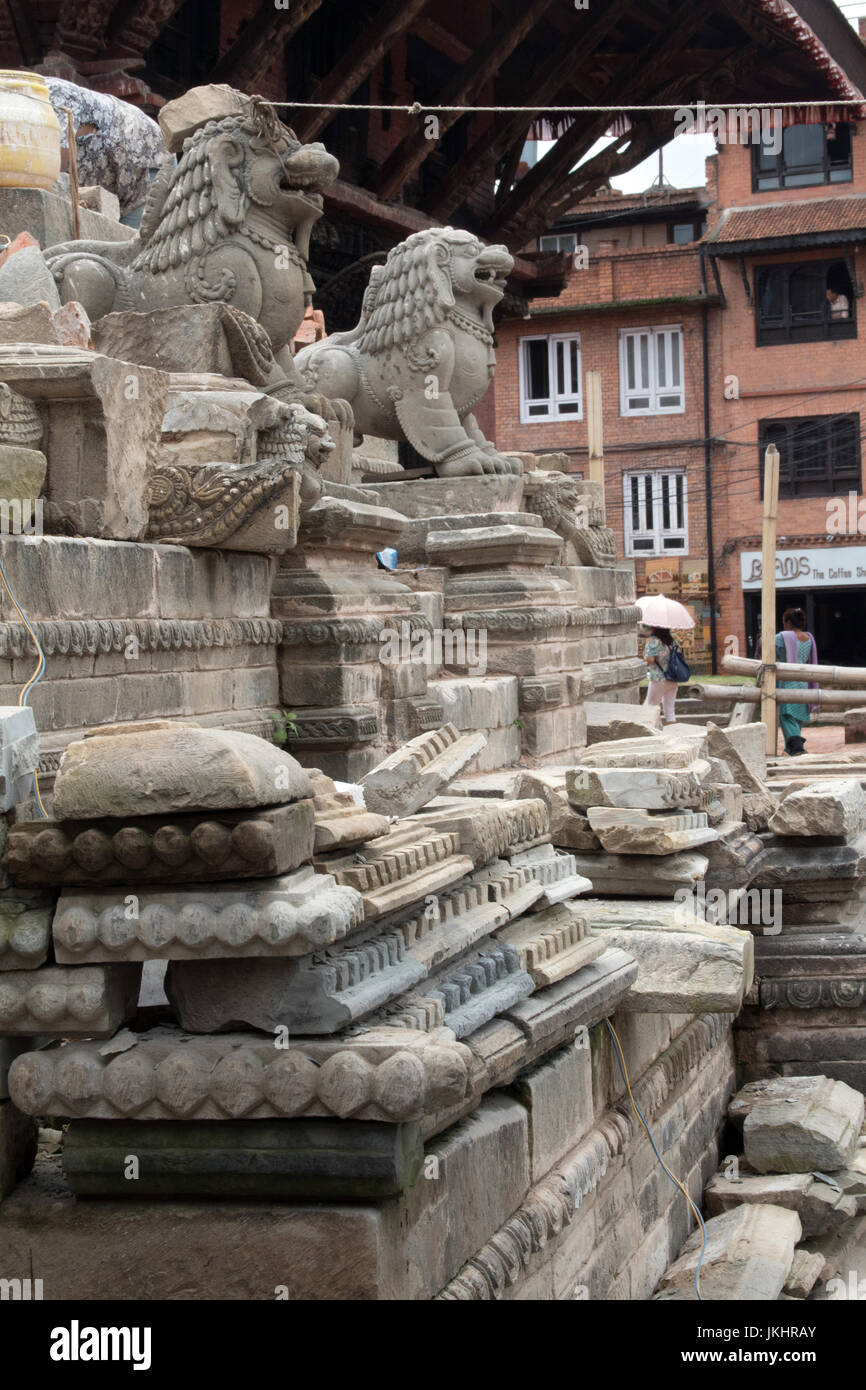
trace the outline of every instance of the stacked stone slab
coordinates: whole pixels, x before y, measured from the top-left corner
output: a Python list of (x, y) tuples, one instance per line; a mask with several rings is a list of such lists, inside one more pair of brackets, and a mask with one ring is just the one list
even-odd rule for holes
[[(829, 1280), (844, 1259), (847, 1239), (857, 1234), (856, 1217), (866, 1209), (866, 1174), (862, 1165), (863, 1095), (820, 1074), (793, 1078), (777, 1078), (748, 1084), (733, 1098), (727, 1112), (734, 1132), (741, 1138), (743, 1154), (729, 1155), (706, 1189), (707, 1249), (700, 1277), (702, 1297), (720, 1300), (806, 1298), (819, 1280)], [(700, 1233), (695, 1233), (662, 1278), (658, 1298), (696, 1298), (694, 1278), (701, 1247)]]
[[(269, 1194), (352, 1193), (370, 1157), (378, 1193), (401, 1190), (417, 1175), (420, 1141), (473, 1109), (502, 1075), (496, 1060), (467, 1051), (466, 1042), (538, 997), (545, 1025), (509, 1058), (510, 1075), (554, 1046), (602, 1001), (622, 994), (635, 977), (629, 954), (593, 937), (572, 899), (592, 886), (575, 872), (573, 857), (554, 852), (543, 802), (501, 802), (466, 813), (419, 806), (465, 766), (479, 742), (447, 728), (416, 741), (369, 779), (383, 806), (416, 811), (414, 818), (388, 818), (259, 738), (164, 721), (110, 728), (69, 746), (55, 782), (56, 821), (23, 823), (10, 831), (5, 862), (25, 884), (39, 878), (62, 888), (52, 926), (55, 964), (43, 967), (42, 989), (0, 993), (0, 1022), (15, 1013), (15, 1029), (81, 1039), (22, 1059), (14, 1074), (15, 1094), (26, 1113), (68, 1114), (75, 1122), (123, 1121), (115, 1136), (86, 1129), (73, 1140), (69, 1181), (81, 1194), (124, 1192), (106, 1157), (129, 1145), (127, 1120), (141, 1121), (154, 1192), (191, 1192), (201, 1171), (200, 1191), (252, 1192), (242, 1156), (256, 1143), (268, 1153), (258, 1190)], [(167, 961), (165, 987), (176, 1024), (121, 1034), (109, 1044), (86, 1040), (114, 1036), (134, 1011), (142, 962)], [(335, 1173), (324, 1159), (342, 1121), (392, 1126), (385, 1146), (366, 1131)], [(236, 1151), (222, 1129), (215, 1149), (224, 1158), (204, 1161), (195, 1126), (233, 1120), (260, 1127), (239, 1132)], [(156, 1121), (173, 1125), (160, 1136), (147, 1127)]]

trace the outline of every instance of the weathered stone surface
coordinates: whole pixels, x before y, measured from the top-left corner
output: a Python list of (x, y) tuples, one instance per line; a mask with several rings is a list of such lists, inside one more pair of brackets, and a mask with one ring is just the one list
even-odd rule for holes
[(39, 755), (39, 738), (32, 709), (27, 706), (0, 706), (0, 812), (8, 811), (28, 798), (32, 789), (32, 776), (38, 765)]
[(587, 723), (587, 745), (593, 745), (600, 742), (619, 741), (629, 738), (644, 737), (651, 731), (661, 731), (661, 711), (659, 706), (652, 706), (611, 702), (587, 701), (585, 706)]
[(0, 1033), (8, 1035), (41, 1035), (106, 1037), (111, 1035), (136, 1012), (141, 978), (141, 965), (123, 962), (111, 965), (94, 965), (78, 968), (59, 965), (46, 965), (37, 970), (5, 972), (0, 977)]
[(575, 973), (603, 953), (607, 947), (605, 940), (589, 937), (586, 921), (577, 908), (567, 903), (560, 903), (520, 920), (497, 932), (497, 940), (515, 948), (525, 969), (530, 975), (537, 989), (553, 984)]
[(451, 530), (429, 531), (426, 540), (426, 552), (430, 564), (446, 566), (450, 569), (460, 568), (479, 569), (486, 566), (519, 565), (540, 566), (557, 564), (561, 557), (563, 548), (562, 539), (553, 531), (541, 526), (502, 524)]
[(643, 927), (637, 909), (634, 924), (598, 927), (599, 915), (591, 910), (587, 915), (592, 927), (608, 944), (629, 951), (638, 962), (639, 975), (620, 1008), (628, 1011), (650, 1013), (694, 1013), (737, 1012), (752, 978), (753, 945), (751, 935), (734, 928), (695, 923), (690, 926)]
[(20, 884), (92, 885), (191, 882), (280, 875), (295, 869), (312, 856), (315, 830), (312, 800), (303, 800), (284, 807), (245, 812), (201, 812), (196, 814), (134, 818), (124, 820), (23, 822), (10, 828), (4, 862), (12, 878)]
[(786, 795), (769, 821), (769, 829), (778, 835), (807, 836), (828, 836), (852, 839), (866, 827), (866, 797), (858, 780), (841, 778), (832, 781), (816, 782)]
[(458, 967), (448, 966), (426, 983), (422, 991), (408, 994), (395, 1005), (391, 1016), (408, 1027), (417, 1027), (435, 1017), (440, 1007), (444, 1013), (443, 1023), (459, 1038), (467, 1037), (494, 1017), (510, 1009), (533, 992), (534, 981), (522, 967), (520, 956), (513, 946), (495, 941), (461, 961)]
[(0, 1104), (0, 1203), (31, 1170), (36, 1155), (38, 1130), (36, 1121), (23, 1113), (9, 1100), (2, 1100)]
[(447, 809), (426, 809), (418, 817), (425, 825), (451, 831), (458, 836), (461, 852), (469, 856), (476, 868), (496, 858), (506, 857), (548, 842), (550, 838), (549, 813), (543, 800), (535, 799), (493, 801), (480, 798), (469, 797), (450, 799)]
[(146, 890), (135, 893), (134, 915), (130, 915), (127, 900), (119, 890), (84, 893), (66, 889), (58, 903), (52, 930), (57, 960), (71, 965), (97, 961), (300, 956), (333, 944), (362, 923), (361, 895), (352, 888), (337, 885), (332, 877), (304, 867), (282, 877), (161, 891)]
[(832, 1186), (808, 1173), (790, 1173), (758, 1176), (741, 1172), (737, 1179), (730, 1179), (721, 1172), (713, 1176), (705, 1192), (706, 1207), (711, 1217), (744, 1205), (762, 1204), (778, 1206), (796, 1212), (800, 1219), (804, 1238), (814, 1237), (837, 1229), (857, 1214), (857, 1204), (852, 1196), (842, 1194)]
[(802, 1173), (814, 1170), (830, 1173), (847, 1167), (856, 1152), (864, 1117), (864, 1096), (841, 1082), (822, 1076), (797, 1079), (802, 1084), (792, 1087), (787, 1077), (766, 1083), (765, 1090), (750, 1090), (750, 1105), (743, 1127), (745, 1153), (750, 1166), (760, 1173)]
[(0, 894), (0, 972), (34, 970), (43, 965), (47, 958), (54, 907), (53, 899), (34, 893), (19, 892), (8, 890)]
[(582, 1036), (581, 1041), (572, 1043), (551, 1054), (534, 1067), (522, 1073), (512, 1086), (512, 1093), (528, 1111), (532, 1182), (538, 1182), (571, 1149), (582, 1140), (593, 1124), (591, 1053), (587, 1037)]
[(224, 302), (191, 304), (142, 312), (123, 311), (103, 315), (94, 326), (93, 335), (95, 348), (108, 356), (172, 372), (217, 373), (230, 378), (240, 378), (256, 385), (264, 385), (273, 366), (273, 354), (270, 341), (253, 318)]
[(638, 964), (629, 952), (610, 947), (598, 958), (573, 975), (532, 995), (507, 1011), (507, 1018), (515, 1022), (534, 1047), (539, 1049), (557, 1046), (578, 1026), (591, 1027), (605, 1017), (614, 1013), (638, 974)]
[(595, 891), (613, 897), (674, 897), (680, 889), (692, 890), (706, 877), (707, 861), (702, 853), (686, 851), (661, 856), (627, 855), (604, 853), (585, 853), (574, 851), (575, 870), (591, 879)]
[(744, 792), (743, 810), (747, 826), (752, 830), (765, 829), (778, 804), (776, 799), (754, 769), (752, 762), (742, 753), (728, 733), (711, 722), (707, 723), (707, 746), (709, 754), (725, 762), (735, 782)]
[(338, 883), (354, 887), (362, 895), (365, 922), (401, 911), (455, 884), (474, 868), (472, 859), (460, 852), (459, 835), (426, 824), (407, 821), (397, 823), (389, 833), (365, 844), (363, 854), (316, 856), (316, 867), (319, 872), (333, 874)]
[(504, 675), (445, 677), (427, 683), (428, 693), (441, 702), (445, 720), (461, 731), (474, 730), (510, 729), (518, 717), (518, 681), (516, 677)]
[(141, 732), (136, 724), (119, 726), (107, 736), (97, 734), (67, 746), (54, 784), (55, 813), (64, 820), (113, 818), (205, 810), (229, 810), (273, 806), (312, 795), (310, 779), (295, 759), (257, 736), (175, 723)]
[(411, 740), (366, 774), (361, 783), (368, 809), (378, 814), (404, 816), (419, 810), (462, 772), (486, 744), (486, 736), (479, 731), (462, 734), (450, 723)]
[(421, 965), (426, 974), (463, 953), (497, 928), (511, 920), (518, 905), (523, 911), (527, 896), (534, 902), (539, 886), (533, 882), (528, 892), (517, 871), (511, 871), (504, 865), (506, 872), (486, 879), (483, 870), (463, 880), (453, 889), (437, 895), (406, 921), (397, 922), (395, 929), (403, 940), (407, 956)]
[[(801, 1236), (801, 1223), (795, 1212), (772, 1206), (743, 1206), (705, 1222), (707, 1243), (700, 1274), (701, 1293), (704, 1301), (772, 1301), (777, 1299), (784, 1286), (793, 1262), (795, 1246)], [(697, 1300), (695, 1274), (702, 1247), (702, 1236), (699, 1229), (689, 1237), (680, 1255), (664, 1274), (657, 1294), (657, 1298), (678, 1297)]]
[(717, 839), (717, 831), (708, 826), (706, 812), (684, 812), (679, 815), (654, 815), (644, 811), (621, 808), (589, 807), (588, 812), (589, 825), (606, 851), (616, 853), (654, 855), (664, 855), (695, 848)]
[(51, 309), (47, 302), (41, 301), (31, 304), (23, 305), (13, 301), (2, 301), (0, 305), (0, 343), (30, 343), (57, 344), (59, 340)]
[(348, 945), (333, 947), (301, 959), (171, 960), (165, 979), (166, 992), (182, 1027), (195, 1033), (213, 1033), (250, 1027), (272, 1033), (282, 1027), (303, 1035), (331, 1034), (382, 1007), (425, 978), (425, 966), (408, 954), (401, 932), (387, 929), (373, 936), (363, 933)]
[(548, 809), (550, 820), (550, 839), (556, 847), (588, 851), (600, 850), (601, 843), (590, 827), (587, 816), (574, 808), (568, 798), (566, 786), (567, 770), (545, 768), (521, 773), (514, 793), (517, 798), (541, 798)]
[(389, 825), (387, 817), (365, 810), (360, 791), (339, 790), (333, 780), (317, 769), (310, 769), (308, 773), (312, 785), (316, 829), (315, 850), (321, 852), (358, 845), (388, 833)]
[(97, 1119), (121, 1118), (187, 1120), (288, 1118), (303, 1115), (408, 1122), (460, 1101), (468, 1090), (471, 1055), (464, 1046), (440, 1035), (433, 1036), (408, 1029), (382, 1028), (337, 1041), (291, 1040), (287, 1048), (276, 1048), (273, 1038), (249, 1033), (194, 1037), (174, 1029), (162, 1028), (146, 1033), (124, 1035), (130, 1045), (121, 1051), (115, 1042), (79, 1043), (20, 1055), (10, 1068), (10, 1094), (23, 1112)]
[(538, 901), (535, 910), (541, 910), (566, 901), (592, 889), (592, 882), (578, 871), (574, 855), (555, 850), (553, 846), (545, 844), (522, 852), (510, 854), (509, 861), (516, 868), (527, 869), (543, 887), (543, 892)]
[[(65, 1136), (62, 1156), (63, 1170), (71, 1191), (82, 1197), (122, 1198), (208, 1197), (214, 1199), (277, 1198), (296, 1201), (349, 1200), (380, 1200), (406, 1191), (416, 1180), (425, 1156), (417, 1124), (393, 1124), (345, 1119), (300, 1120), (168, 1121), (74, 1121)], [(125, 1157), (134, 1152), (140, 1162), (135, 1182), (125, 1177)]]
[(566, 773), (567, 792), (571, 804), (579, 810), (600, 806), (665, 810), (683, 807), (698, 807), (702, 804), (701, 763), (695, 763), (690, 767), (671, 770), (663, 768), (625, 766), (610, 768), (581, 766)]
[(656, 768), (679, 769), (691, 768), (696, 760), (704, 761), (707, 755), (703, 729), (676, 726), (676, 731), (665, 730), (660, 738), (651, 733), (640, 737), (601, 741), (586, 749), (581, 757), (581, 765), (593, 768)]
[(806, 1299), (814, 1286), (822, 1277), (827, 1261), (822, 1254), (810, 1252), (804, 1249), (796, 1249), (790, 1272), (784, 1286), (784, 1292), (793, 1298)]
[(17, 522), (13, 503), (18, 502), (22, 529), (33, 524), (35, 513), (34, 502), (42, 496), (47, 469), (47, 460), (44, 454), (38, 449), (17, 446), (12, 444), (0, 443), (0, 484), (3, 500), (7, 506), (10, 520), (5, 523), (7, 527)]
[(155, 465), (169, 382), (167, 374), (72, 347), (35, 345), (22, 355), (14, 345), (0, 346), (0, 378), (17, 392), (43, 404), (48, 422), (44, 448), (49, 460), (46, 513), (54, 529), (85, 536), (132, 540), (144, 536), (148, 517), (147, 492), (150, 471)]
[(11, 302), (26, 306), (44, 302), (53, 310), (60, 307), (60, 298), (54, 279), (38, 246), (27, 246), (20, 249), (0, 267), (0, 302)]

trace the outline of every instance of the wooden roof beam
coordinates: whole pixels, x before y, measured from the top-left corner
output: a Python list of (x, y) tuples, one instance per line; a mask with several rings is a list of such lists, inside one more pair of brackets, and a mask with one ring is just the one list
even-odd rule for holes
[[(496, 25), (488, 36), (478, 47), (469, 62), (457, 70), (437, 95), (431, 105), (462, 104), (493, 79), (507, 58), (556, 0), (514, 0), (507, 16)], [(375, 182), (376, 194), (385, 199), (394, 197), (430, 154), (436, 143), (425, 137), (423, 124), (420, 120), (386, 159)], [(459, 112), (437, 112), (440, 136), (460, 118)]]
[(551, 67), (548, 57), (536, 65), (525, 84), (537, 109), (533, 112), (523, 112), (501, 118), (492, 130), (485, 131), (456, 164), (444, 181), (422, 205), (434, 217), (446, 220), (461, 202), (487, 164), (498, 161), (517, 139), (533, 118), (542, 115), (545, 103), (552, 103), (565, 85), (587, 66), (595, 49), (629, 10), (632, 0), (609, 0), (605, 6), (584, 29), (578, 30), (576, 46), (566, 50), (561, 58)]
[(291, 8), (283, 11), (265, 3), (240, 32), (230, 47), (217, 63), (210, 79), (213, 83), (228, 82), (242, 91), (251, 92), (259, 83), (290, 40), (321, 6), (324, 0), (293, 0)]
[[(428, 6), (432, 0), (388, 0), (311, 94), (308, 101), (330, 104), (343, 102), (352, 96), (375, 68), (385, 54)], [(335, 111), (323, 109), (319, 111), (300, 110), (293, 122), (294, 130), (303, 141), (314, 140), (336, 115)]]

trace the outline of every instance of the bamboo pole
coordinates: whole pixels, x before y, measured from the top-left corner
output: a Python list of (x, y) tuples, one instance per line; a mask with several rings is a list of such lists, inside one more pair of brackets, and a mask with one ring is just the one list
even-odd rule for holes
[(760, 696), (762, 721), (766, 727), (766, 751), (771, 757), (776, 754), (777, 738), (776, 668), (775, 664), (776, 596), (775, 565), (779, 478), (779, 452), (775, 445), (771, 444), (766, 449), (764, 458), (762, 552), (762, 584), (761, 629), (762, 654), (765, 668)]
[[(772, 700), (779, 703), (798, 703), (814, 705), (866, 707), (866, 690), (826, 690), (783, 687), (773, 693)], [(689, 687), (697, 690), (704, 699), (730, 703), (761, 703), (763, 709), (766, 696), (762, 688), (755, 686), (731, 686), (704, 684), (694, 680)]]
[(601, 388), (601, 373), (597, 371), (586, 371), (586, 398), (589, 463), (589, 481), (604, 483), (603, 432), (602, 397)]
[[(819, 684), (840, 685), (844, 686), (861, 684), (866, 687), (866, 667), (846, 667), (799, 663), (776, 663), (776, 677), (781, 680), (796, 679), (805, 679), (812, 680)], [(725, 670), (737, 675), (756, 675), (763, 664), (760, 660), (729, 655), (722, 658), (722, 665)]]

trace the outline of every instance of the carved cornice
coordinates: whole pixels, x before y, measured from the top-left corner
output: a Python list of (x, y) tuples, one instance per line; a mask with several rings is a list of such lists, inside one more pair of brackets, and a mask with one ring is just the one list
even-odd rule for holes
[[(269, 618), (221, 619), (153, 619), (114, 618), (110, 619), (33, 621), (32, 625), (47, 656), (80, 656), (123, 652), (130, 638), (134, 638), (140, 651), (199, 650), (215, 647), (231, 647), (251, 645), (276, 645), (282, 638), (282, 623)], [(32, 652), (32, 640), (22, 623), (0, 623), (0, 660), (18, 658)]]
[[(535, 1256), (573, 1221), (585, 1198), (595, 1190), (607, 1170), (611, 1159), (622, 1152), (638, 1129), (627, 1099), (605, 1114), (594, 1130), (557, 1166), (557, 1170), (533, 1188), (516, 1213), (478, 1251), (436, 1297), (448, 1301), (476, 1301), (497, 1299), (528, 1272)], [(670, 1094), (708, 1054), (718, 1047), (731, 1024), (731, 1015), (710, 1014), (692, 1021), (651, 1068), (633, 1092), (640, 1108), (648, 1119), (656, 1115)]]
[(360, 618), (338, 619), (330, 621), (313, 620), (307, 621), (282, 621), (282, 635), (277, 640), (286, 645), (298, 645), (304, 643), (312, 645), (360, 645), (381, 642), (383, 634), (395, 633), (400, 638), (403, 632), (403, 624), (408, 624), (408, 636), (410, 641), (417, 635), (433, 633), (432, 625), (427, 618), (416, 614), (401, 616), (387, 614), (380, 619)]
[(860, 978), (801, 978), (792, 980), (763, 979), (760, 984), (760, 1001), (762, 1006), (768, 1008), (776, 1007), (801, 1009), (824, 1008), (861, 1008), (866, 1000), (866, 979)]

